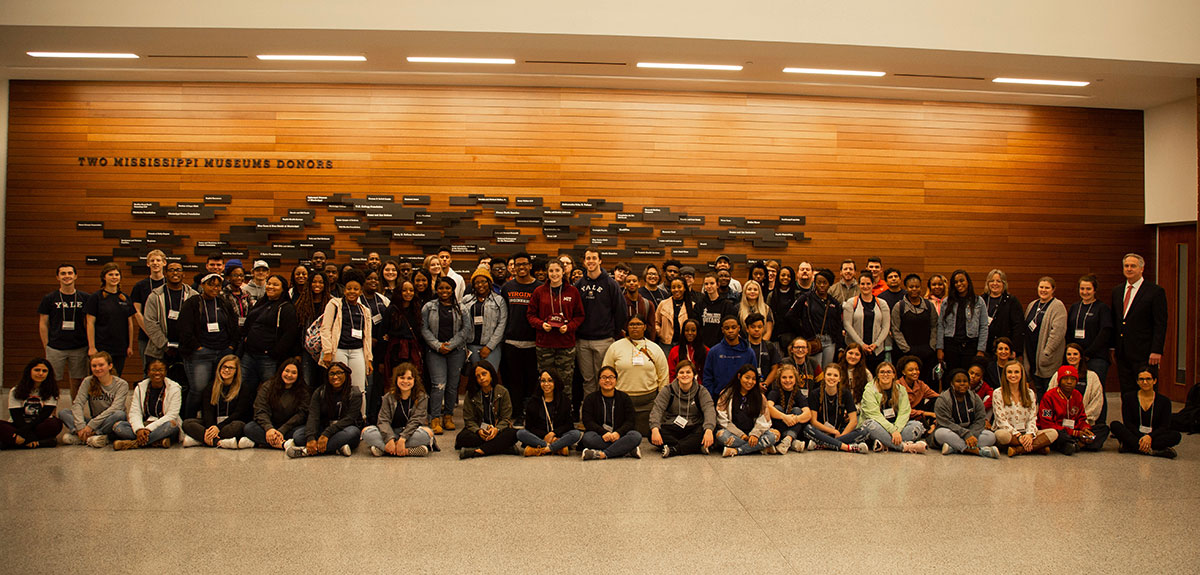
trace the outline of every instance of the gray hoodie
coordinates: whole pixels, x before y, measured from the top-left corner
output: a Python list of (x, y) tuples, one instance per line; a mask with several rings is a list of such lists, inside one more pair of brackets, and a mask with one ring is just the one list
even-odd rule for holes
[(399, 438), (402, 441), (407, 441), (418, 428), (429, 424), (428, 405), (428, 395), (422, 393), (420, 398), (416, 400), (408, 414), (408, 420), (405, 426), (399, 430), (395, 430), (392, 425), (399, 401), (399, 396), (395, 393), (388, 393), (383, 397), (381, 407), (378, 416), (377, 426), (384, 442)]
[(694, 381), (688, 392), (683, 392), (677, 379), (659, 390), (649, 417), (649, 428), (660, 428), (664, 425), (674, 425), (677, 417), (683, 415), (687, 421), (685, 427), (693, 427), (701, 424), (705, 430), (714, 430), (717, 422), (716, 414), (712, 397), (708, 390)]
[[(72, 405), (72, 409), (76, 424), (89, 427), (94, 430), (98, 428), (108, 416), (115, 412), (124, 410), (129, 391), (128, 382), (113, 374), (109, 386), (102, 386), (94, 376), (89, 376), (82, 381)], [(93, 386), (99, 386), (100, 395), (92, 397), (91, 391)]]

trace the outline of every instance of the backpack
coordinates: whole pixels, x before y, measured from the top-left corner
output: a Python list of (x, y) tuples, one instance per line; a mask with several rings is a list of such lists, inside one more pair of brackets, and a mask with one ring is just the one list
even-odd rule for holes
[(1170, 425), (1171, 429), (1183, 433), (1194, 434), (1200, 432), (1200, 384), (1193, 384), (1187, 395), (1185, 405), (1180, 411), (1172, 416)]
[[(315, 361), (320, 362), (321, 358), (322, 345), (321, 340), (321, 332), (323, 325), (323, 313), (316, 317), (312, 323), (305, 331), (303, 341), (303, 347)], [(340, 310), (340, 306), (335, 307), (335, 318)]]

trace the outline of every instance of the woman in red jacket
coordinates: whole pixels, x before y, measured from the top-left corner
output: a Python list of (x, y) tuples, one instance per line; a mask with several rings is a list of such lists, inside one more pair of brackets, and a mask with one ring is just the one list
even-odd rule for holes
[[(576, 331), (585, 318), (581, 295), (577, 288), (564, 282), (564, 268), (559, 261), (550, 261), (547, 265), (547, 283), (534, 289), (527, 310), (527, 319), (536, 332), (536, 352), (539, 371), (554, 370), (562, 382), (571, 381), (575, 368), (575, 355)], [(564, 399), (570, 401), (570, 386), (564, 386)]]

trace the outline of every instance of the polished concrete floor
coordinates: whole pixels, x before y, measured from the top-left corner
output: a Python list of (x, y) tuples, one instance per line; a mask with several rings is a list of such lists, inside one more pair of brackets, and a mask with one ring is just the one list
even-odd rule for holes
[(1200, 516), (1200, 436), (1185, 437), (1175, 461), (1117, 453), (1115, 439), (1099, 454), (1031, 456), (995, 461), (969, 456), (813, 453), (731, 458), (689, 456), (663, 460), (644, 443), (644, 459), (584, 462), (577, 458), (504, 456), (460, 461), (450, 449), (423, 459), (372, 458), (362, 447), (355, 455), (288, 460), (278, 451), (171, 448), (120, 452), (80, 447), (0, 452), (0, 573), (177, 573), (395, 573), (418, 569), (428, 573), (571, 573), (600, 570), (617, 573), (1103, 573), (1198, 573), (1200, 564), (1196, 517)]

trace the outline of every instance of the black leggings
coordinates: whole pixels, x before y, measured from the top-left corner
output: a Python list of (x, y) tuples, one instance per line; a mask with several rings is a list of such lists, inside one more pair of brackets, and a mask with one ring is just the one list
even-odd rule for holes
[(493, 439), (485, 441), (477, 434), (464, 430), (457, 435), (454, 449), (476, 448), (482, 451), (484, 455), (513, 454), (513, 447), (517, 441), (517, 430), (511, 427), (498, 431)]
[(24, 441), (23, 445), (16, 445), (16, 438), (19, 430), (9, 422), (0, 421), (0, 449), (24, 448), (30, 443), (35, 441), (42, 445), (54, 440), (61, 430), (63, 425), (61, 421), (56, 417), (51, 416), (34, 426), (33, 437), (23, 437)]
[[(199, 442), (204, 443), (205, 432), (207, 428), (199, 418), (191, 418), (184, 421), (182, 427), (185, 434)], [(234, 421), (225, 424), (220, 430), (218, 439), (228, 439), (242, 437), (245, 423), (240, 421)]]
[[(1113, 421), (1110, 425), (1111, 434), (1118, 440), (1123, 448), (1137, 450), (1139, 441), (1145, 435), (1127, 426), (1122, 421)], [(1158, 429), (1151, 432), (1151, 450), (1161, 450), (1176, 446), (1181, 442), (1181, 434), (1177, 431), (1166, 429)]]

